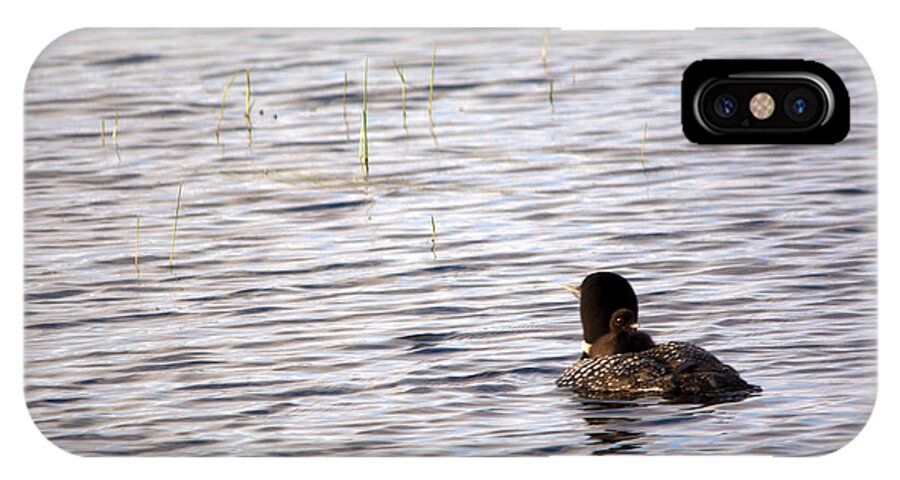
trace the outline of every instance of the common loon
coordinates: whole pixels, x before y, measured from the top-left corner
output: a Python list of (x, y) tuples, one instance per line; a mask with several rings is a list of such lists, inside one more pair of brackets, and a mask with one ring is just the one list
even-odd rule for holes
[(641, 337), (627, 338), (620, 342), (615, 338), (617, 318), (622, 325), (630, 326), (637, 323), (638, 313), (637, 298), (629, 282), (620, 275), (609, 272), (597, 272), (586, 277), (580, 286), (567, 286), (580, 300), (580, 313), (583, 330), (582, 358), (564, 372), (556, 382), (558, 386), (570, 388), (586, 396), (608, 398), (630, 398), (647, 395), (656, 395), (679, 401), (704, 402), (744, 397), (761, 389), (744, 381), (734, 369), (718, 360), (714, 355), (695, 345), (684, 342), (666, 342), (655, 346), (649, 336), (640, 332), (628, 331), (633, 334), (641, 333)]

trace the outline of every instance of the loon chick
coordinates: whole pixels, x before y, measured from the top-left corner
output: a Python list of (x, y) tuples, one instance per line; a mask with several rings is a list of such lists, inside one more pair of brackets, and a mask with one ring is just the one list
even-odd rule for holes
[(595, 342), (587, 353), (590, 358), (594, 358), (600, 356), (631, 352), (640, 352), (656, 346), (648, 334), (637, 331), (639, 327), (635, 313), (629, 309), (623, 308), (614, 312), (609, 323), (610, 331)]
[(621, 353), (615, 348), (607, 354), (605, 344), (617, 327), (616, 319), (621, 317), (627, 326), (631, 315), (636, 322), (638, 310), (637, 298), (629, 282), (618, 274), (607, 272), (597, 272), (586, 277), (580, 286), (567, 286), (580, 300), (580, 313), (583, 332), (582, 359), (567, 369), (556, 382), (558, 386), (571, 388), (581, 394), (594, 397), (628, 398), (645, 395), (657, 395), (682, 401), (704, 401), (741, 398), (761, 389), (744, 381), (736, 371), (702, 348), (686, 342), (667, 342), (654, 346), (650, 338), (646, 349), (628, 348)]

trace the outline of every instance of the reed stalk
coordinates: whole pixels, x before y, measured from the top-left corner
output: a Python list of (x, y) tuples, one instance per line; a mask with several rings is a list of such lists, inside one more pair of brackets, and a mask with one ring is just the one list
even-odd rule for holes
[(548, 55), (549, 39), (549, 30), (545, 29), (542, 48), (541, 51), (541, 63), (543, 72), (547, 78), (548, 86), (548, 91), (547, 98), (552, 112), (555, 112), (555, 108), (553, 95), (554, 91), (554, 83), (552, 74), (549, 68), (547, 59)]
[(431, 69), (429, 89), (428, 107), (427, 109), (429, 121), (429, 128), (434, 144), (437, 145), (437, 137), (434, 130), (435, 124), (433, 118), (433, 103), (435, 79), (436, 53), (436, 42), (433, 42), (433, 50), (431, 60)]
[(246, 78), (245, 101), (245, 114), (244, 112), (248, 138), (248, 145), (252, 145), (252, 132), (251, 109), (251, 70), (248, 65), (246, 68)]
[(116, 147), (118, 147), (118, 143), (117, 138), (118, 133), (119, 113), (118, 105), (115, 105), (115, 115), (114, 126), (112, 134), (113, 143), (114, 143)]
[(432, 214), (430, 219), (431, 225), (431, 230), (432, 234), (431, 241), (432, 246), (431, 247), (431, 252), (436, 259), (436, 242), (437, 238), (435, 218)]
[(645, 122), (644, 125), (642, 141), (641, 148), (641, 156), (640, 156), (642, 168), (646, 168), (645, 157), (645, 151), (647, 139), (648, 129), (648, 122)]
[(432, 115), (433, 111), (433, 101), (434, 91), (435, 75), (436, 45), (436, 41), (433, 45), (433, 50), (431, 60), (431, 69), (429, 90), (428, 107), (428, 115), (431, 122), (433, 123)]
[(106, 143), (105, 136), (106, 138), (105, 132), (106, 134), (105, 119), (101, 119), (101, 145), (105, 147)]
[(237, 71), (231, 75), (228, 81), (223, 91), (223, 92), (220, 110), (218, 116), (215, 133), (216, 139), (216, 143), (220, 145), (220, 136), (221, 124), (223, 120), (227, 96), (228, 93), (236, 77)]
[(555, 111), (554, 98), (553, 96), (554, 92), (554, 82), (552, 78), (551, 77), (548, 81), (548, 97), (549, 103), (551, 107), (551, 111)]
[(401, 85), (402, 118), (402, 124), (404, 132), (408, 136), (407, 118), (406, 101), (407, 84), (401, 67), (394, 61), (394, 67), (400, 79)]
[(113, 138), (115, 156), (116, 156), (118, 164), (121, 164), (122, 160), (119, 148), (118, 139), (118, 133), (119, 113), (118, 104), (115, 107), (115, 115), (114, 126), (112, 134), (112, 140)]
[(177, 196), (176, 203), (175, 215), (173, 224), (172, 239), (170, 251), (169, 262), (170, 269), (173, 268), (174, 256), (177, 234), (177, 230), (180, 211), (181, 200), (183, 188), (183, 183), (180, 183)]
[(549, 31), (545, 30), (543, 39), (543, 43), (541, 51), (541, 62), (543, 70), (546, 75), (550, 75), (547, 59), (548, 54), (549, 38)]
[(364, 65), (364, 83), (362, 107), (361, 120), (360, 142), (359, 149), (359, 158), (362, 170), (366, 178), (368, 178), (369, 172), (369, 152), (368, 145), (367, 122), (367, 88), (368, 66), (368, 57), (366, 57)]

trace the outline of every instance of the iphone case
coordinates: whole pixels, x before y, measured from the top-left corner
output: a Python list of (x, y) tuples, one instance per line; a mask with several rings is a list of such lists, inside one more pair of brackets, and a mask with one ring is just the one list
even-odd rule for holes
[[(818, 29), (595, 32), (548, 29), (466, 30), (171, 30), (87, 29), (60, 36), (36, 59), (25, 88), (24, 176), (25, 188), (25, 399), (36, 426), (55, 446), (79, 455), (552, 455), (613, 453), (816, 455), (840, 449), (859, 432), (871, 412), (876, 390), (876, 92), (870, 69), (851, 43)], [(695, 60), (720, 58), (812, 59), (834, 69), (847, 85), (852, 107), (850, 136), (837, 145), (697, 145), (684, 138), (680, 121), (681, 73)], [(579, 303), (562, 287), (596, 272), (612, 272), (629, 281), (640, 303), (640, 328), (658, 342), (687, 342), (714, 356), (754, 388), (732, 398), (684, 399), (649, 391), (623, 396), (586, 394), (560, 375), (583, 355)], [(671, 374), (694, 376), (697, 362)]]

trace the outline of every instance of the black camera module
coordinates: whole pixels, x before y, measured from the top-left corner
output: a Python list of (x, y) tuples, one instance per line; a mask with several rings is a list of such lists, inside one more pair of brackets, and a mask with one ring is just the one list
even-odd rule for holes
[[(682, 108), (681, 113), (683, 130), (688, 140), (703, 144), (822, 144), (837, 143), (846, 137), (850, 127), (850, 104), (847, 89), (840, 77), (827, 66), (813, 61), (782, 59), (710, 59), (693, 62), (685, 71), (682, 80)], [(760, 105), (759, 98), (766, 101)]]
[(738, 106), (737, 101), (733, 95), (727, 93), (718, 96), (714, 101), (713, 106), (714, 111), (719, 117), (727, 119), (732, 117), (736, 113)]
[(815, 120), (819, 117), (819, 103), (818, 96), (811, 90), (804, 88), (799, 88), (790, 92), (785, 96), (783, 108), (786, 116), (792, 121), (798, 123), (808, 123)]

